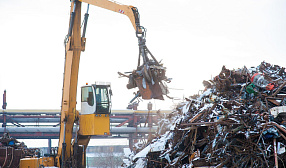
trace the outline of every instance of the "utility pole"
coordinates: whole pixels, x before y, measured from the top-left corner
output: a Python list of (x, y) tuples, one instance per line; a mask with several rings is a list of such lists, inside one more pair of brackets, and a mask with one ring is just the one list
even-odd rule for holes
[(152, 134), (151, 132), (152, 124), (152, 119), (150, 113), (152, 109), (152, 104), (150, 101), (147, 106), (148, 112), (147, 121), (148, 119), (148, 127), (150, 128), (148, 138), (148, 142), (150, 140), (151, 142), (152, 138)]
[(2, 109), (5, 110), (7, 105), (6, 98), (6, 90), (4, 90), (3, 98), (3, 102)]
[(2, 110), (3, 114), (3, 122), (2, 127), (4, 127), (4, 132), (6, 132), (6, 112), (5, 112), (7, 104), (6, 97), (6, 90), (4, 90), (3, 97), (3, 103), (2, 108), (3, 112)]

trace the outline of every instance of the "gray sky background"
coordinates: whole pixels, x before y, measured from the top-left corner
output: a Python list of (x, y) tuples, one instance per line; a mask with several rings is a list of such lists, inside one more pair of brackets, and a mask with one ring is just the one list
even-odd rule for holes
[[(202, 81), (207, 80), (219, 73), (223, 65), (230, 69), (236, 68), (257, 66), (263, 61), (286, 67), (285, 47), (286, 43), (286, 1), (282, 0), (182, 0), (120, 0), (121, 3), (138, 7), (141, 18), (141, 25), (147, 28), (147, 45), (149, 49), (157, 59), (162, 61), (167, 68), (167, 76), (174, 79), (168, 87), (184, 90), (170, 90), (171, 94), (181, 98), (196, 93), (203, 88)], [(8, 109), (60, 109), (64, 66), (64, 49), (63, 42), (68, 30), (70, 4), (68, 0), (55, 1), (49, 0), (0, 0), (0, 93), (7, 89)], [(128, 103), (133, 97), (134, 90), (126, 90), (127, 78), (118, 78), (117, 71), (124, 72), (136, 69), (138, 54), (137, 38), (129, 19), (123, 15), (90, 5), (89, 18), (86, 37), (87, 37), (86, 51), (82, 53), (81, 58), (78, 87), (96, 81), (107, 81), (112, 83), (113, 93), (113, 109), (125, 109)], [(155, 109), (171, 109), (172, 101), (152, 101)], [(146, 109), (147, 100), (140, 104), (140, 109)], [(86, 4), (83, 4), (82, 11), (86, 12)], [(2, 95), (0, 99), (2, 104)]]

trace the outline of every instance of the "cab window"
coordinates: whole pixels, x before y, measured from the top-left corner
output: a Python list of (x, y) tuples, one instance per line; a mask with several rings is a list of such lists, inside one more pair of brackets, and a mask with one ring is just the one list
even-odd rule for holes
[(109, 109), (110, 107), (108, 91), (106, 87), (101, 87), (97, 86), (96, 89), (96, 113), (109, 113)]
[(94, 104), (93, 91), (93, 90), (91, 86), (87, 86), (89, 87), (82, 87), (81, 96), (81, 100), (82, 102), (86, 102), (91, 106), (95, 105)]

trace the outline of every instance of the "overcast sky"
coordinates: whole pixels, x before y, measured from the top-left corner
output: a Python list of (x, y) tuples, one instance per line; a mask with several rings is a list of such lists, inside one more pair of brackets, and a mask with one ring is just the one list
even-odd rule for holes
[[(182, 90), (170, 90), (172, 95), (180, 97), (189, 96), (203, 89), (202, 81), (207, 80), (219, 73), (223, 65), (230, 69), (236, 68), (257, 66), (263, 61), (286, 67), (285, 47), (286, 43), (286, 0), (163, 0), (120, 0), (122, 4), (137, 6), (141, 17), (141, 25), (147, 28), (147, 46), (156, 58), (162, 61), (167, 68), (167, 76), (174, 79), (168, 87)], [(70, 4), (68, 0), (55, 1), (47, 0), (0, 0), (0, 93), (7, 89), (8, 109), (60, 109), (64, 66), (64, 47), (63, 42), (68, 30)], [(78, 86), (85, 85), (86, 82), (103, 81), (111, 82), (113, 90), (113, 109), (125, 109), (129, 101), (133, 98), (133, 93), (137, 90), (126, 90), (127, 78), (118, 78), (118, 71), (123, 72), (130, 71), (136, 68), (137, 64), (138, 52), (137, 38), (129, 19), (123, 15), (96, 7), (90, 5), (87, 33), (86, 51), (82, 53), (80, 65)], [(155, 109), (168, 109), (172, 107), (172, 100), (164, 101), (153, 101)], [(146, 109), (145, 103), (140, 103), (140, 109)], [(82, 11), (86, 12), (86, 4), (83, 4)], [(0, 99), (2, 104), (2, 95)]]

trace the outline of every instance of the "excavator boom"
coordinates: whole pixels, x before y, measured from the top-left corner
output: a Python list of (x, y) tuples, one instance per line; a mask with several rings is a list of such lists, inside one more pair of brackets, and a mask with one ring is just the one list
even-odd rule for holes
[(126, 15), (130, 20), (135, 30), (136, 30), (136, 24), (134, 14), (132, 11), (133, 6), (123, 5), (113, 1), (105, 0), (79, 0), (79, 1), (83, 2), (99, 7), (112, 11), (122, 14)]
[(65, 66), (64, 73), (63, 89), (62, 98), (61, 117), (60, 130), (60, 134), (58, 152), (56, 159), (57, 166), (66, 167), (66, 163), (67, 159), (65, 159), (61, 162), (60, 158), (71, 158), (71, 143), (73, 132), (73, 128), (75, 120), (77, 116), (76, 109), (76, 104), (78, 73), (80, 58), (81, 51), (85, 50), (84, 49), (85, 39), (81, 37), (81, 27), (80, 29), (81, 21), (81, 2), (77, 1), (71, 3), (71, 9), (70, 32), (68, 37), (69, 41), (66, 45)]

